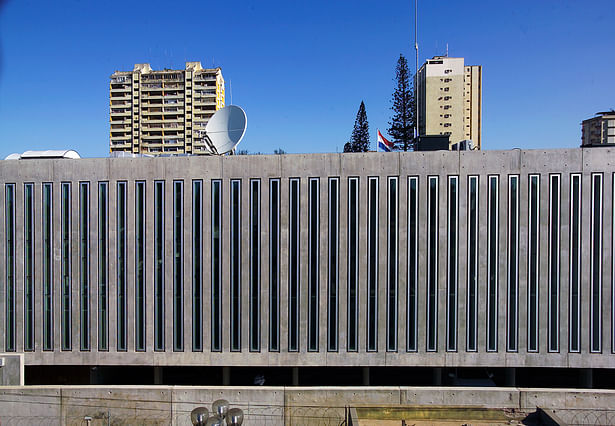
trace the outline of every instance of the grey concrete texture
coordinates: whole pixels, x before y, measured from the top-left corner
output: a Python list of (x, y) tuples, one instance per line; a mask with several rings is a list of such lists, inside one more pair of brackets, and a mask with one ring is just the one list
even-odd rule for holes
[(246, 425), (330, 424), (341, 424), (348, 407), (389, 407), (402, 406), (473, 407), (533, 411), (538, 407), (568, 414), (589, 410), (613, 413), (615, 405), (615, 391), (600, 390), (501, 388), (443, 387), (253, 387), (238, 388), (234, 387), (132, 386), (87, 387), (83, 386), (6, 386), (0, 388), (0, 423), (5, 424), (83, 424), (86, 416), (93, 418), (91, 425), (122, 424), (157, 424), (190, 425), (190, 413), (195, 407), (203, 406), (211, 410), (211, 404), (218, 399), (227, 399), (232, 407), (241, 408), (244, 412)]
[[(25, 353), (25, 365), (164, 365), (265, 366), (470, 366), (615, 368), (612, 291), (613, 239), (613, 149), (589, 149), (277, 155), (206, 157), (126, 158), (0, 161), (0, 188), (15, 183), (16, 226), (15, 255), (19, 264), (24, 255), (23, 220), (23, 183), (34, 183), (35, 253), (35, 351)], [(569, 352), (570, 173), (582, 174), (580, 353)], [(211, 327), (211, 181), (222, 181), (223, 318), (222, 352), (210, 351)], [(299, 352), (288, 352), (289, 210), (289, 178), (300, 178), (300, 297)], [(230, 318), (228, 306), (230, 290), (230, 180), (241, 180), (241, 352), (230, 352)], [(539, 232), (538, 352), (528, 352), (528, 183), (530, 174), (540, 175)], [(591, 173), (603, 174), (602, 243), (600, 318), (601, 348), (597, 353), (590, 352), (591, 272)], [(479, 177), (478, 300), (478, 352), (466, 351), (468, 258), (468, 176)], [(269, 187), (270, 179), (280, 179), (280, 351), (269, 351)], [(437, 312), (437, 352), (426, 351), (427, 204), (427, 183), (430, 176), (438, 177)], [(192, 351), (192, 180), (203, 182), (203, 351)], [(351, 176), (359, 179), (359, 223), (358, 352), (347, 352), (348, 322), (348, 180)], [(53, 351), (43, 351), (41, 194), (43, 182), (53, 182)], [(135, 351), (135, 184), (143, 180), (146, 187), (146, 351)], [(164, 351), (154, 351), (153, 247), (154, 243), (154, 181), (165, 181)], [(512, 174), (519, 177), (518, 349), (507, 352), (509, 178)], [(418, 351), (406, 352), (408, 274), (408, 176), (418, 177)], [(249, 180), (260, 179), (260, 352), (249, 352), (250, 204)], [(557, 351), (549, 352), (548, 306), (550, 274), (549, 237), (549, 176), (560, 175), (559, 303)], [(327, 352), (327, 324), (329, 279), (328, 178), (339, 178), (338, 311), (338, 351)], [(109, 351), (99, 351), (98, 320), (98, 182), (108, 182)], [(368, 256), (368, 178), (378, 177), (377, 352), (366, 351)], [(499, 216), (497, 220), (497, 352), (486, 351), (488, 260), (488, 177), (498, 175)], [(309, 210), (308, 179), (319, 178), (318, 325), (318, 352), (308, 352)], [(90, 351), (79, 350), (80, 337), (79, 182), (90, 182), (89, 252), (90, 300)], [(183, 180), (183, 284), (183, 351), (173, 351), (173, 181)], [(117, 182), (127, 182), (127, 351), (117, 351)], [(71, 182), (71, 350), (61, 350), (61, 182)], [(387, 351), (388, 228), (388, 177), (398, 177), (397, 259), (392, 260), (396, 267), (397, 310), (396, 351)], [(452, 282), (448, 273), (448, 177), (459, 176), (457, 273)], [(456, 349), (447, 350), (447, 291), (457, 283)], [(24, 306), (24, 268), (16, 268), (16, 330), (23, 330)], [(5, 245), (0, 243), (0, 276), (5, 276)], [(6, 285), (0, 286), (0, 312), (6, 312)], [(0, 195), (0, 223), (5, 223), (5, 197)], [(16, 333), (17, 352), (23, 352), (23, 332)], [(0, 226), (0, 240), (5, 242), (5, 226)], [(4, 330), (5, 315), (0, 315), (0, 329)], [(0, 350), (5, 350), (5, 339), (0, 339)]]
[(15, 386), (24, 385), (24, 354), (6, 353), (0, 353), (0, 386), (4, 386), (11, 385)]

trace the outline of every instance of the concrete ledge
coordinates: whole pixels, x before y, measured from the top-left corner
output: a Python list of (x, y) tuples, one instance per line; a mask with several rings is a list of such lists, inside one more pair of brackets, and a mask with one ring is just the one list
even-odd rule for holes
[(538, 407), (560, 413), (572, 410), (612, 410), (615, 405), (615, 391), (603, 390), (501, 388), (451, 387), (214, 387), (168, 386), (0, 386), (0, 424), (18, 420), (20, 424), (66, 424), (90, 415), (95, 420), (92, 424), (106, 424), (107, 419), (131, 423), (147, 421), (162, 424), (189, 424), (189, 412), (198, 406), (211, 407), (212, 402), (223, 397), (233, 406), (243, 409), (249, 424), (278, 424), (309, 423), (316, 420), (343, 421), (350, 407), (381, 407), (386, 408), (432, 406), (475, 409), (505, 409), (533, 411)]

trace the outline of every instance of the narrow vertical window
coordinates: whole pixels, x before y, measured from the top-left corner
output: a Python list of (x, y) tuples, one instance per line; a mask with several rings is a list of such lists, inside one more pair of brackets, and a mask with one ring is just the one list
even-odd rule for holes
[(173, 351), (183, 351), (184, 347), (184, 331), (183, 292), (183, 265), (184, 261), (183, 250), (183, 181), (174, 181), (173, 184)]
[(591, 221), (591, 285), (590, 312), (590, 352), (602, 352), (602, 322), (601, 318), (602, 312), (601, 306), (602, 280), (602, 234), (603, 188), (603, 177), (602, 173), (592, 173), (592, 198)]
[(498, 239), (499, 227), (499, 176), (489, 176), (488, 201), (489, 199), (488, 214), (488, 268), (487, 299), (487, 351), (497, 351), (498, 317), (498, 288), (499, 276), (498, 272), (499, 254)]
[(222, 204), (222, 189), (220, 180), (213, 180), (211, 183), (211, 225), (212, 245), (211, 250), (212, 254), (211, 287), (211, 302), (212, 306), (211, 313), (211, 351), (222, 351), (222, 336), (221, 332), (222, 312), (222, 302), (221, 298), (222, 288), (222, 240), (221, 236), (222, 228), (221, 208)]
[(127, 239), (126, 218), (126, 200), (127, 196), (126, 191), (127, 182), (118, 182), (117, 185), (117, 272), (117, 351), (127, 351), (127, 297), (126, 280), (127, 276), (126, 271), (126, 243)]
[(230, 235), (230, 250), (231, 254), (230, 265), (230, 276), (231, 288), (230, 301), (231, 351), (241, 351), (241, 180), (231, 180), (231, 212)]
[(418, 234), (418, 177), (408, 177), (408, 246), (407, 297), (407, 316), (406, 351), (418, 351)]
[(43, 346), (43, 350), (48, 351), (52, 351), (54, 346), (53, 341), (53, 261), (52, 219), (53, 215), (52, 204), (52, 183), (43, 183), (42, 194), (42, 208), (43, 252)]
[(548, 314), (548, 332), (549, 352), (559, 352), (559, 304), (560, 270), (560, 175), (550, 175), (550, 188), (549, 201), (550, 205), (549, 218), (549, 291)]
[(468, 179), (468, 241), (467, 245), (468, 253), (467, 296), (467, 304), (466, 347), (467, 351), (477, 351), (477, 324), (478, 314), (477, 310), (478, 304), (478, 293), (477, 289), (478, 277), (478, 226), (479, 180), (479, 176), (469, 176)]
[(203, 292), (202, 283), (203, 271), (202, 267), (203, 255), (202, 239), (203, 233), (203, 224), (202, 203), (203, 185), (202, 180), (193, 180), (192, 185), (192, 347), (193, 351), (203, 351), (203, 319), (202, 315), (203, 311)]
[(387, 243), (388, 241), (387, 254), (387, 351), (397, 351), (397, 332), (398, 326), (397, 322), (398, 310), (398, 177), (388, 177), (388, 190), (387, 211), (388, 215), (387, 222)]
[(328, 242), (328, 307), (327, 311), (328, 317), (327, 337), (328, 345), (328, 351), (338, 351), (338, 311), (339, 307), (338, 296), (338, 280), (339, 282), (338, 267), (339, 231), (339, 178), (330, 178), (329, 183), (328, 206), (328, 233), (329, 237)]
[(72, 339), (71, 314), (72, 310), (71, 303), (71, 213), (71, 184), (64, 181), (61, 185), (61, 251), (61, 274), (62, 278), (61, 283), (61, 350), (72, 350)]
[(34, 306), (35, 302), (34, 289), (34, 221), (33, 190), (34, 185), (31, 183), (24, 184), (24, 351), (34, 351)]
[(580, 307), (581, 289), (580, 285), (581, 277), (581, 174), (570, 174), (570, 181), (570, 253), (569, 268), (570, 272), (569, 307), (569, 352), (580, 352)]
[(368, 263), (367, 299), (368, 303), (367, 308), (367, 351), (378, 351), (378, 346), (377, 326), (378, 322), (378, 217), (379, 213), (378, 204), (378, 177), (370, 177), (368, 180)]
[(279, 281), (280, 259), (280, 179), (270, 179), (269, 184), (269, 351), (279, 351), (280, 347), (279, 343), (280, 303), (279, 298), (280, 292)]
[(165, 345), (164, 297), (164, 263), (165, 259), (164, 252), (164, 207), (165, 203), (164, 199), (165, 195), (164, 181), (155, 181), (154, 184), (154, 351), (164, 351)]
[(250, 302), (249, 307), (250, 351), (260, 352), (260, 341), (261, 337), (260, 326), (261, 317), (260, 296), (261, 285), (260, 280), (261, 261), (260, 248), (261, 240), (260, 236), (261, 232), (260, 227), (260, 185), (261, 181), (258, 179), (251, 179), (250, 182), (250, 292), (249, 297)]
[(300, 206), (300, 180), (297, 178), (290, 179), (289, 198), (289, 300), (288, 340), (288, 351), (299, 351), (299, 321), (300, 299), (299, 295), (300, 289), (300, 266), (299, 262), (300, 240), (300, 220), (299, 216)]
[(142, 180), (135, 183), (135, 347), (136, 351), (145, 351), (146, 347), (146, 316), (145, 279), (145, 241), (146, 225), (145, 208), (146, 184)]
[(320, 210), (319, 201), (319, 178), (309, 178), (309, 185), (309, 263), (308, 312), (308, 351), (318, 351), (319, 335), (319, 251), (319, 214)]
[(426, 349), (429, 353), (437, 351), (437, 315), (438, 273), (438, 176), (428, 176), (428, 215), (427, 234), (427, 302), (426, 321), (427, 325), (426, 342)]
[(613, 182), (612, 203), (613, 203), (612, 210), (612, 270), (612, 284), (611, 282), (612, 289), (611, 296), (612, 294), (611, 303), (611, 353), (615, 353), (615, 174), (614, 172), (612, 182)]
[(6, 295), (5, 302), (6, 306), (5, 327), (5, 343), (6, 351), (16, 351), (16, 341), (15, 337), (16, 331), (16, 303), (15, 299), (16, 295), (15, 282), (15, 184), (5, 184), (5, 227), (6, 249), (5, 253), (6, 277)]
[(108, 350), (108, 248), (108, 182), (99, 182), (98, 187), (98, 322), (98, 350), (103, 351)]
[(540, 175), (529, 175), (529, 209), (528, 222), (529, 242), (528, 253), (529, 257), (528, 266), (528, 320), (527, 324), (528, 332), (528, 352), (538, 352), (538, 339), (539, 315), (538, 310), (539, 302), (538, 298), (539, 284), (539, 225), (540, 221), (539, 214), (539, 202), (540, 198), (539, 193), (540, 188), (539, 179)]
[(457, 323), (458, 271), (458, 191), (458, 176), (449, 176), (448, 181), (448, 252), (447, 291), (447, 351), (457, 351)]
[(519, 252), (519, 175), (509, 175), (508, 203), (508, 260), (507, 317), (507, 351), (514, 352), (518, 351), (518, 288), (519, 278), (518, 274)]
[(612, 250), (612, 280), (611, 287), (612, 285), (611, 300), (611, 353), (615, 353), (615, 172), (612, 179), (613, 184), (612, 187), (613, 188), (612, 197), (612, 246), (611, 244)]
[(351, 176), (348, 180), (348, 251), (347, 255), (348, 265), (348, 276), (347, 303), (348, 307), (347, 330), (347, 351), (358, 351), (358, 272), (359, 266), (358, 261), (359, 251), (359, 211), (358, 207), (359, 201), (359, 178)]
[(90, 264), (89, 235), (90, 199), (89, 186), (89, 182), (79, 182), (79, 235), (80, 247), (79, 251), (80, 257), (80, 350), (85, 351), (90, 350), (90, 273), (89, 268)]

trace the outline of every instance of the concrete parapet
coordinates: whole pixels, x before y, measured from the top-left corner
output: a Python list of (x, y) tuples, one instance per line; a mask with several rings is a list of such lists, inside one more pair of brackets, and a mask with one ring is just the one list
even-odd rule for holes
[(175, 386), (111, 386), (107, 387), (87, 386), (0, 386), (0, 424), (80, 424), (87, 415), (92, 418), (92, 425), (112, 423), (137, 423), (189, 425), (190, 411), (200, 405), (209, 408), (216, 399), (227, 399), (233, 407), (241, 408), (245, 414), (246, 424), (253, 425), (268, 424), (339, 424), (345, 417), (350, 407), (396, 408), (430, 406), (462, 408), (519, 410), (532, 413), (538, 407), (550, 410), (561, 418), (574, 418), (591, 413), (615, 417), (615, 391), (605, 390), (494, 388), (456, 387), (205, 387)]

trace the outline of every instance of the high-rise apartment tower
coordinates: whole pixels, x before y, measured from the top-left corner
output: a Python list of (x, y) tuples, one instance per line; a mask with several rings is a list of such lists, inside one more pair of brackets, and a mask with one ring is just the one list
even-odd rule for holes
[(598, 112), (595, 117), (582, 121), (582, 147), (591, 146), (602, 146), (615, 144), (615, 110)]
[(150, 154), (157, 155), (167, 153), (208, 154), (209, 150), (204, 140), (205, 126), (214, 113), (225, 106), (225, 86), (220, 68), (203, 69), (200, 62), (186, 62), (186, 70), (152, 70), (149, 64), (136, 64), (132, 72), (116, 71), (110, 78), (110, 153), (123, 152), (135, 154)]
[(426, 61), (419, 70), (415, 82), (417, 93), (419, 120), (419, 135), (449, 135), (449, 149), (455, 144), (465, 140), (471, 140), (477, 150), (481, 148), (482, 89), (482, 66), (464, 66), (464, 58), (454, 58), (443, 56), (437, 56)]

